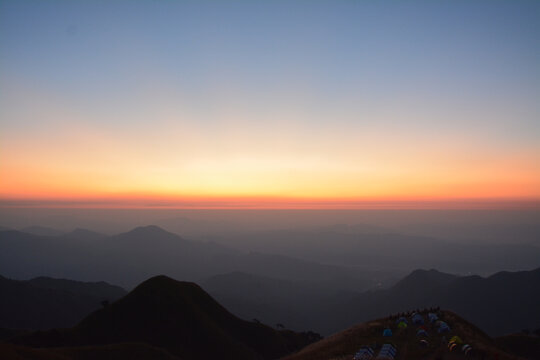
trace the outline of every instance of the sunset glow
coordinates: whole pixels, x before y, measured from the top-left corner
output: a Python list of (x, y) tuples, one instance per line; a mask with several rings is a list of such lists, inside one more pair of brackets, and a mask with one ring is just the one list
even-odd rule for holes
[[(27, 204), (134, 207), (141, 206), (263, 208), (342, 208), (400, 206), (474, 207), (478, 204), (538, 204), (540, 197), (540, 85), (538, 41), (526, 41), (538, 35), (540, 26), (527, 10), (492, 5), (486, 15), (482, 5), (461, 5), (468, 14), (461, 32), (444, 32), (462, 18), (458, 10), (448, 13), (436, 6), (418, 14), (406, 7), (390, 8), (346, 2), (334, 7), (324, 2), (310, 8), (307, 13), (285, 16), (302, 5), (294, 2), (270, 6), (241, 4), (210, 8), (193, 2), (170, 4), (166, 13), (162, 3), (136, 2), (130, 15), (100, 11), (100, 2), (75, 2), (55, 13), (56, 1), (29, 8), (17, 2), (1, 3), (0, 47), (3, 57), (0, 63), (0, 200), (4, 206)], [(382, 23), (369, 21), (371, 13), (385, 14)], [(25, 21), (35, 16), (38, 20), (29, 27)], [(303, 26), (297, 26), (298, 17), (303, 16)], [(325, 26), (310, 28), (322, 22)]]

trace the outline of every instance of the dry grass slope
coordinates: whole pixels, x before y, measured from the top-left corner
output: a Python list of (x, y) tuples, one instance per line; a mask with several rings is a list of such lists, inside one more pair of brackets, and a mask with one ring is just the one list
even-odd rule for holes
[[(521, 357), (509, 354), (497, 346), (496, 342), (475, 326), (450, 311), (441, 311), (439, 315), (440, 319), (448, 323), (452, 330), (447, 334), (438, 334), (432, 325), (426, 322), (426, 326), (429, 335), (427, 339), (429, 343), (428, 348), (422, 348), (419, 344), (420, 338), (415, 335), (419, 327), (410, 323), (407, 329), (398, 329), (394, 319), (386, 318), (375, 320), (352, 327), (308, 346), (296, 353), (283, 358), (283, 360), (352, 360), (354, 355), (359, 348), (364, 345), (376, 347), (388, 342), (394, 344), (398, 352), (395, 360), (424, 360), (479, 359), (520, 360)], [(457, 334), (464, 342), (471, 345), (475, 351), (474, 356), (465, 357), (462, 353), (449, 351), (444, 339), (448, 339)], [(382, 337), (382, 331), (389, 326), (393, 332), (393, 337)]]

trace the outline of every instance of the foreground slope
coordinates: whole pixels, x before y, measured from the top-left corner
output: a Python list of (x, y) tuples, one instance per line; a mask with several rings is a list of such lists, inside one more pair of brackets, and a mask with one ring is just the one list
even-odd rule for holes
[[(416, 335), (421, 325), (413, 325), (408, 315), (408, 327), (404, 329), (398, 327), (396, 322), (397, 316), (388, 317), (364, 323), (354, 326), (308, 346), (296, 353), (282, 359), (286, 360), (328, 360), (333, 359), (352, 360), (355, 353), (363, 346), (369, 346), (375, 350), (375, 357), (382, 344), (391, 343), (397, 350), (396, 359), (402, 360), (453, 359), (463, 359), (467, 358), (480, 359), (516, 360), (522, 358), (516, 355), (509, 353), (498, 345), (495, 341), (479, 329), (454, 313), (447, 311), (439, 311), (438, 315), (440, 319), (447, 323), (451, 329), (449, 333), (439, 334), (436, 330), (436, 325), (427, 322), (423, 325), (428, 335), (423, 337)], [(458, 336), (464, 342), (452, 351), (449, 350), (448, 343), (454, 336)], [(473, 350), (467, 357), (459, 350), (465, 344), (470, 344)], [(392, 330), (392, 336), (385, 337), (382, 332), (388, 328)], [(420, 340), (426, 340), (428, 345), (424, 347), (420, 344)], [(423, 317), (426, 318), (427, 313), (422, 313)]]
[(523, 333), (517, 333), (496, 338), (495, 340), (500, 347), (508, 352), (515, 354), (528, 359), (535, 360), (540, 358), (540, 336), (536, 335), (530, 335)]
[(209, 359), (214, 357), (232, 359), (273, 359), (297, 350), (318, 338), (310, 334), (299, 334), (288, 331), (278, 331), (261, 324), (241, 320), (230, 313), (194, 283), (176, 281), (164, 276), (157, 276), (144, 282), (123, 298), (105, 308), (92, 313), (74, 328), (65, 330), (30, 334), (11, 339), (14, 344), (36, 347), (67, 347), (90, 346), (131, 342), (144, 343), (164, 349), (174, 355), (186, 359)]
[(75, 359), (79, 360), (86, 359), (113, 360), (119, 359), (140, 360), (152, 359), (153, 360), (183, 360), (171, 354), (165, 350), (145, 344), (139, 343), (128, 343), (94, 346), (67, 347), (47, 348), (32, 348), (10, 344), (0, 344), (0, 359), (7, 360), (25, 360), (29, 359), (36, 360), (62, 360)]

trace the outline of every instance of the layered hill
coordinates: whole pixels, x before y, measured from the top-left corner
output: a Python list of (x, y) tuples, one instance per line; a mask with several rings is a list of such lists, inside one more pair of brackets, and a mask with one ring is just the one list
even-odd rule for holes
[(212, 358), (241, 359), (274, 359), (297, 350), (319, 338), (316, 334), (310, 333), (301, 334), (290, 331), (277, 331), (263, 324), (241, 320), (230, 313), (194, 283), (180, 282), (164, 276), (157, 276), (142, 283), (126, 296), (114, 303), (91, 314), (73, 328), (18, 336), (11, 340), (13, 344), (33, 347), (64, 348), (129, 343), (144, 343), (165, 350), (175, 356), (186, 359), (208, 359)]
[[(425, 325), (414, 325), (411, 320), (410, 313), (407, 317), (409, 325), (405, 328), (399, 328), (396, 315), (356, 325), (308, 346), (297, 353), (287, 356), (282, 360), (327, 360), (331, 359), (352, 360), (354, 355), (361, 347), (366, 346), (371, 347), (376, 357), (383, 344), (389, 343), (393, 345), (397, 351), (396, 359), (405, 360), (417, 360), (440, 359), (438, 360), (471, 358), (480, 359), (518, 360), (522, 358), (499, 346), (495, 340), (491, 338), (475, 326), (453, 312), (447, 311), (437, 311), (439, 319), (448, 324), (451, 330), (446, 333), (438, 333), (436, 323), (427, 322), (427, 311), (422, 314), (426, 320)], [(454, 336), (459, 337), (459, 345), (451, 349), (450, 345)], [(466, 356), (461, 349), (466, 344), (471, 346), (472, 350)], [(382, 336), (385, 329), (391, 329), (391, 336)], [(421, 336), (416, 335), (421, 328), (425, 329), (426, 335)]]
[(435, 270), (419, 270), (415, 271), (388, 290), (363, 293), (353, 297), (332, 312), (338, 317), (364, 321), (370, 318), (377, 318), (386, 314), (414, 308), (438, 306), (455, 311), (475, 324), (492, 336), (497, 336), (515, 332), (527, 328), (532, 329), (540, 327), (540, 268), (532, 271), (506, 272), (501, 272), (486, 278), (475, 276), (456, 276), (442, 273)]
[(120, 287), (101, 282), (92, 283), (42, 277), (24, 281), (12, 280), (0, 276), (0, 328), (27, 329), (47, 329), (57, 327), (68, 327), (76, 324), (91, 312), (100, 308), (103, 301), (114, 301), (125, 295), (126, 291)]
[(362, 276), (364, 272), (342, 267), (326, 265), (285, 256), (245, 252), (214, 243), (190, 240), (164, 230), (156, 226), (142, 226), (130, 231), (112, 236), (105, 236), (85, 230), (78, 230), (57, 236), (43, 236), (17, 231), (0, 231), (0, 274), (14, 278), (28, 278), (44, 275), (54, 277), (67, 277), (87, 281), (103, 280), (129, 288), (152, 276), (164, 274), (190, 281), (198, 281), (207, 277), (230, 272), (240, 271), (263, 276), (304, 281), (322, 281), (346, 288), (369, 288), (371, 281)]
[(281, 323), (293, 329), (311, 329), (327, 336), (357, 323), (413, 308), (440, 306), (460, 314), (468, 319), (492, 336), (497, 336), (540, 327), (540, 269), (530, 271), (510, 272), (501, 272), (486, 278), (475, 276), (458, 276), (433, 270), (415, 270), (389, 289), (364, 292), (333, 291), (329, 287), (325, 292), (320, 291), (321, 287), (314, 288), (311, 283), (271, 279), (248, 274), (234, 273), (217, 276), (202, 282), (203, 287), (225, 306), (236, 314), (246, 318), (257, 318), (272, 324)]
[[(280, 254), (317, 262), (354, 267), (360, 266), (366, 270), (383, 269), (388, 270), (392, 269), (402, 275), (419, 268), (436, 268), (447, 273), (470, 273), (488, 275), (502, 270), (515, 271), (540, 267), (540, 248), (538, 244), (538, 227), (530, 228), (526, 226), (512, 228), (512, 231), (502, 243), (485, 243), (469, 239), (460, 241), (453, 238), (446, 240), (439, 237), (408, 235), (388, 229), (363, 226), (355, 228), (344, 225), (318, 229), (288, 229), (229, 235), (216, 235), (211, 238), (215, 241), (241, 249), (265, 253)], [(438, 232), (438, 236), (445, 237), (448, 233)], [(491, 229), (483, 229), (484, 232), (491, 232)]]

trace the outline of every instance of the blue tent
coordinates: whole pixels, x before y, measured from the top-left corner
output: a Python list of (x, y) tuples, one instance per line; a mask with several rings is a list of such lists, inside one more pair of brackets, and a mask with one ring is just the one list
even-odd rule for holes
[(374, 352), (370, 347), (364, 346), (356, 353), (353, 359), (356, 360), (367, 360), (371, 359), (374, 355)]
[(438, 326), (438, 333), (445, 333), (450, 332), (450, 327), (446, 323), (441, 321)]
[(392, 336), (392, 332), (391, 329), (388, 328), (383, 331), (383, 335), (384, 337), (388, 337)]
[(429, 313), (428, 316), (429, 321), (432, 323), (436, 322), (438, 320), (438, 316), (434, 313)]
[(394, 359), (394, 356), (395, 358), (397, 352), (395, 348), (395, 347), (390, 344), (384, 344), (381, 348), (381, 349), (377, 357), (377, 359)]
[(419, 329), (416, 335), (418, 336), (422, 336), (427, 337), (428, 335), (428, 334), (424, 329), (420, 329), (420, 331)]
[(423, 325), (424, 324), (424, 320), (422, 316), (419, 314), (415, 314), (412, 316), (412, 320), (413, 324), (419, 325)]

